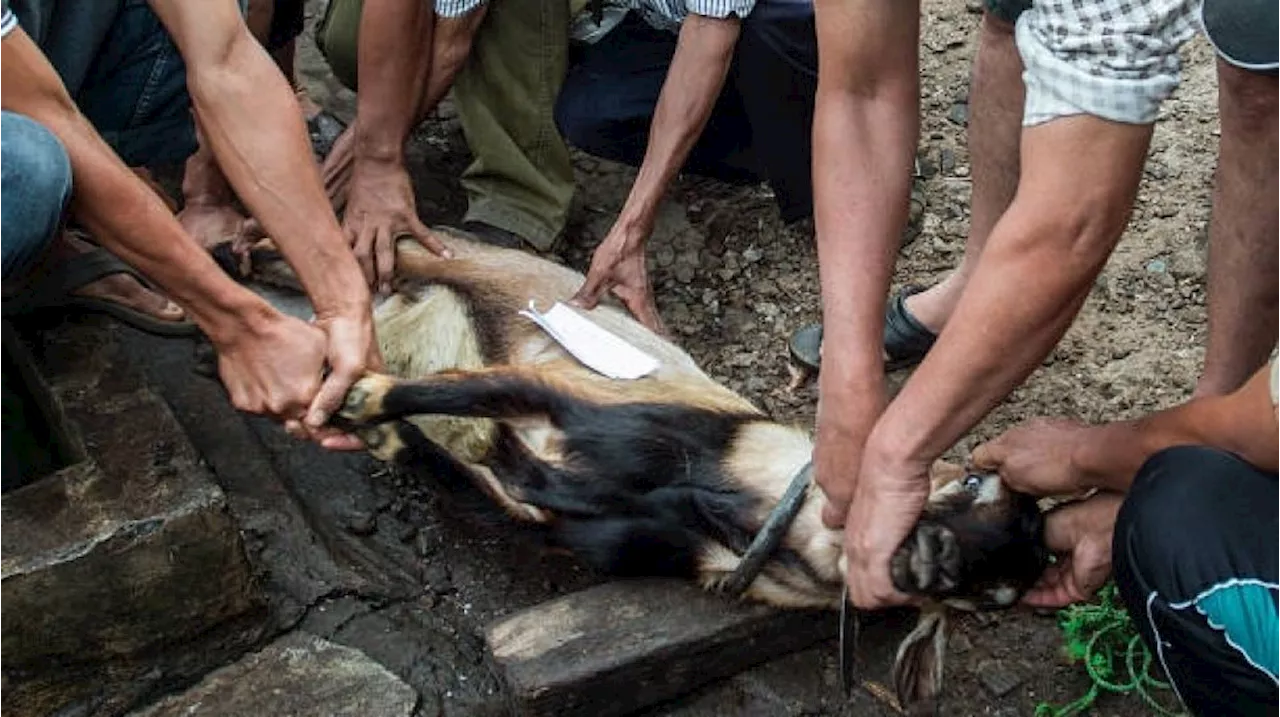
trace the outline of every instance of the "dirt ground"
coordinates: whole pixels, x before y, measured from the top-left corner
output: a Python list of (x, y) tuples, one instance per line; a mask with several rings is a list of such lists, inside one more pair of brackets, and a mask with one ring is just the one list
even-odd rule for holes
[[(1214, 62), (1209, 46), (1199, 39), (1186, 49), (1183, 86), (1162, 110), (1131, 224), (1072, 329), (1039, 370), (955, 449), (954, 457), (1021, 419), (1039, 415), (1069, 416), (1091, 421), (1129, 417), (1170, 405), (1188, 396), (1200, 369), (1205, 335), (1204, 259), (1217, 131)], [(686, 177), (674, 191), (648, 252), (660, 310), (678, 339), (712, 375), (780, 417), (811, 425), (817, 397), (812, 386), (792, 394), (786, 391), (786, 339), (793, 329), (820, 316), (817, 265), (811, 225), (783, 227), (766, 189), (730, 187)], [(945, 275), (961, 256), (968, 222), (969, 164), (963, 121), (967, 114), (968, 72), (980, 16), (972, 2), (925, 0), (922, 57), (921, 189), (926, 203), (915, 237), (903, 245), (893, 284), (931, 284)], [(962, 618), (949, 646), (947, 714), (1030, 715), (1040, 700), (1063, 702), (1085, 692), (1088, 680), (1060, 657), (1061, 637), (1051, 617), (1018, 612)], [(732, 681), (740, 693), (772, 689), (776, 694), (740, 711), (765, 714), (867, 714), (841, 704), (836, 695), (834, 650), (825, 645), (751, 673), (764, 677)], [(466, 147), (448, 105), (416, 132), (409, 150), (422, 214), (429, 223), (457, 219), (466, 203), (455, 179), (468, 160)], [(634, 175), (631, 169), (579, 155), (580, 191), (567, 235), (556, 248), (557, 258), (584, 270), (594, 246), (605, 235)], [(301, 52), (301, 72), (312, 97), (348, 120), (354, 112), (353, 97), (339, 86), (309, 43)], [(719, 687), (657, 712), (690, 715), (722, 713), (727, 703)], [(1141, 714), (1145, 709), (1135, 699), (1104, 697), (1095, 714)], [(554, 592), (589, 580), (565, 564), (566, 574), (529, 590)], [(997, 669), (1017, 683), (1007, 693), (982, 678)], [(468, 581), (484, 582), (485, 576), (453, 574), (450, 578), (459, 595), (469, 593)], [(510, 549), (488, 542), (486, 553), (500, 560)], [(809, 677), (768, 679), (768, 671)], [(432, 530), (447, 533), (455, 528), (444, 524)]]

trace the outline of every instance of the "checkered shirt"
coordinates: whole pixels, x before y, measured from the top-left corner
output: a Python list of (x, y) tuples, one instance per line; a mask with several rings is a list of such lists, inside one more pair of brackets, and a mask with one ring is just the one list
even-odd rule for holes
[(1036, 0), (1032, 8), (1022, 14), (1016, 25), (1017, 46), (1024, 62), (1026, 95), (1023, 123), (1027, 127), (1070, 115), (1086, 114), (1126, 124), (1149, 124), (1155, 121), (1161, 102), (1172, 94), (1180, 80), (1179, 47), (1195, 35), (1197, 0)]
[[(440, 17), (453, 18), (459, 17), (467, 14), (481, 5), (484, 4), (485, 0), (434, 0), (434, 11), (436, 15)], [(523, 2), (534, 2), (542, 0), (516, 0)]]

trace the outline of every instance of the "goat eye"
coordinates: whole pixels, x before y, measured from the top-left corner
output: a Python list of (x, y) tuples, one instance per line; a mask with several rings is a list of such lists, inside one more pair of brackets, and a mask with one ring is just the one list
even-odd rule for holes
[(963, 486), (966, 491), (976, 494), (981, 488), (983, 480), (981, 476), (970, 474), (963, 479)]

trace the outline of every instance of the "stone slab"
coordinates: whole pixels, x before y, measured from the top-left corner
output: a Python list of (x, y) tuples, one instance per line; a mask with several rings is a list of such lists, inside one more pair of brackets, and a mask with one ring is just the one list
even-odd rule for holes
[(165, 405), (118, 354), (118, 347), (109, 329), (88, 325), (43, 336), (36, 355), (77, 446), (82, 446), (86, 459), (4, 495), (0, 508), (0, 595), (4, 608), (0, 622), (4, 659), (3, 709), (6, 714), (44, 714), (67, 709), (116, 715), (153, 690), (194, 678), (257, 641), (264, 612), (238, 530), (222, 494)]
[(797, 651), (836, 634), (838, 616), (829, 612), (775, 610), (761, 605), (731, 601), (705, 592), (686, 582), (666, 580), (634, 580), (606, 583), (539, 604), (492, 623), (485, 630), (486, 646), (504, 684), (513, 713), (526, 716), (623, 715), (685, 694), (701, 686), (769, 660)]
[(358, 650), (335, 644), (309, 634), (296, 632), (278, 640), (265, 648), (211, 673), (197, 685), (181, 694), (168, 697), (144, 709), (132, 713), (130, 717), (240, 717), (244, 715), (270, 715), (274, 717), (410, 717), (418, 701), (415, 691), (390, 672)]

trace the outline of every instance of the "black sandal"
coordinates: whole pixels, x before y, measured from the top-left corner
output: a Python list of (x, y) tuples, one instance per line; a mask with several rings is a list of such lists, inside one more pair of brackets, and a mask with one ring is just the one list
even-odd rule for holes
[[(892, 372), (918, 365), (936, 342), (937, 336), (910, 313), (905, 306), (905, 299), (909, 296), (923, 291), (924, 287), (910, 286), (905, 288), (891, 300), (886, 308), (884, 332), (884, 350), (888, 357), (885, 363), (885, 373)], [(805, 370), (816, 373), (821, 365), (822, 325), (814, 323), (803, 327), (794, 332), (789, 344), (790, 354), (793, 362)]]
[(195, 337), (201, 334), (199, 327), (188, 318), (175, 321), (161, 319), (105, 298), (77, 295), (73, 292), (104, 277), (117, 274), (128, 274), (148, 289), (152, 287), (139, 273), (106, 250), (99, 247), (77, 255), (53, 267), (31, 284), (20, 289), (11, 296), (5, 297), (3, 315), (7, 318), (29, 316), (48, 311), (81, 311), (104, 314), (144, 332), (163, 337)]

